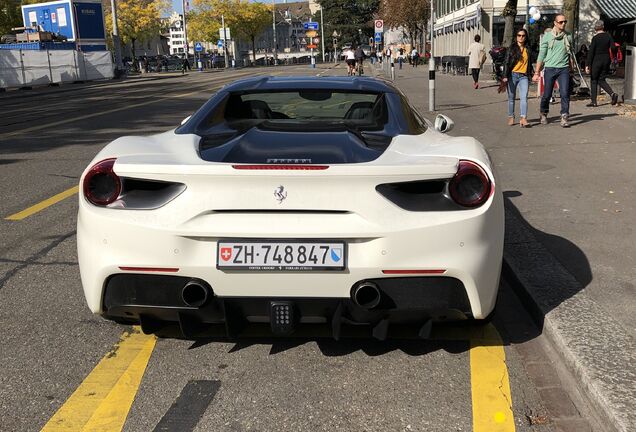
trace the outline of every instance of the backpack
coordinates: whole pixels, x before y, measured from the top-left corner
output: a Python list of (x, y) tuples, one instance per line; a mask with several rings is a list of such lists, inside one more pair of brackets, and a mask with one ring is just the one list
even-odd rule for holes
[(609, 50), (610, 57), (612, 64), (618, 64), (622, 62), (623, 60), (623, 56), (622, 52), (620, 48), (620, 44), (615, 42), (614, 43), (614, 47), (616, 50), (616, 55), (614, 56), (611, 46)]

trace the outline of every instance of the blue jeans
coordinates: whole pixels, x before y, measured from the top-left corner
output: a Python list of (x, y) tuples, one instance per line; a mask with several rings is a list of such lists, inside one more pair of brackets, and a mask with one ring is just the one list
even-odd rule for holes
[(563, 68), (545, 68), (544, 73), (544, 83), (545, 85), (540, 104), (540, 112), (547, 115), (549, 111), (549, 105), (552, 94), (555, 81), (558, 82), (561, 101), (561, 106), (560, 115), (569, 115), (570, 80), (569, 70), (568, 66)]
[(518, 86), (519, 89), (520, 107), (520, 116), (525, 118), (527, 115), (527, 105), (528, 107), (527, 99), (529, 83), (527, 75), (519, 73), (513, 72), (511, 77), (508, 82), (508, 117), (514, 117), (516, 92)]

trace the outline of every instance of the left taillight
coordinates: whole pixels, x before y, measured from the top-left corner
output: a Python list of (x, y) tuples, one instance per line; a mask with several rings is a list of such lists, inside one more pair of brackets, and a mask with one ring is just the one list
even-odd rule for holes
[(105, 206), (114, 202), (120, 195), (122, 188), (121, 179), (113, 172), (113, 167), (116, 160), (115, 158), (103, 160), (92, 166), (84, 177), (83, 186), (83, 190), (85, 198), (94, 205), (101, 206)]
[(493, 186), (487, 174), (482, 167), (472, 161), (464, 160), (460, 160), (457, 172), (449, 183), (449, 190), (451, 198), (458, 204), (464, 207), (473, 208), (478, 207), (485, 203), (489, 197)]

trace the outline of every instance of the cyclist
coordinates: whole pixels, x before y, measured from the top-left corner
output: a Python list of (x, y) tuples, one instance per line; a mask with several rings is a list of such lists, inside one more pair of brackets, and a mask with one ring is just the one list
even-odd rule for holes
[(353, 50), (353, 48), (349, 48), (345, 53), (346, 63), (348, 67), (348, 75), (350, 76), (354, 74), (354, 70), (356, 62), (355, 58), (355, 54)]
[(366, 56), (360, 44), (356, 49), (354, 55), (356, 65), (358, 74), (361, 75), (363, 74), (363, 63), (364, 59)]

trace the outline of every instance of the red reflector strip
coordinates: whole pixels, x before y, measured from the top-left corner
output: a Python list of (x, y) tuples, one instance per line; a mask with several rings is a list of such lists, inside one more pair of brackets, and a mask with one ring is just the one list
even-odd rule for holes
[(330, 166), (324, 165), (297, 165), (291, 164), (287, 165), (273, 164), (262, 164), (260, 165), (232, 165), (233, 168), (239, 170), (326, 170)]
[(434, 269), (430, 270), (382, 270), (383, 275), (384, 274), (443, 274), (447, 271), (443, 269)]
[(177, 272), (180, 270), (177, 268), (164, 268), (156, 267), (158, 268), (152, 267), (130, 267), (120, 266), (119, 269), (125, 271), (130, 271), (151, 272)]

